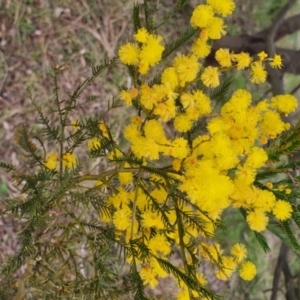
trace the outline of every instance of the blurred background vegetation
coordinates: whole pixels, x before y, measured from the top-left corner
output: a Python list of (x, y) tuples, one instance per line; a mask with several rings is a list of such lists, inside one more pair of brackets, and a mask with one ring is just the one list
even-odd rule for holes
[[(106, 58), (111, 58), (116, 55), (118, 46), (124, 41), (129, 40), (132, 32), (131, 13), (133, 1), (124, 0), (0, 0), (0, 158), (26, 169), (18, 148), (14, 144), (14, 129), (22, 123), (32, 124), (38, 119), (28, 96), (28, 90), (36, 102), (43, 106), (51, 119), (52, 82), (47, 74), (51, 69), (51, 65), (65, 63), (70, 67), (62, 76), (60, 93), (67, 95), (80, 82), (84, 80), (91, 72), (89, 66), (99, 64)], [(212, 288), (218, 292), (225, 291), (225, 299), (255, 300), (270, 299), (274, 269), (280, 244), (276, 238), (269, 237), (272, 253), (265, 255), (258, 247), (254, 237), (246, 234), (245, 225), (237, 214), (228, 212), (227, 217), (229, 227), (227, 238), (223, 243), (242, 241), (249, 245), (250, 257), (259, 266), (259, 273), (255, 282), (243, 283), (236, 278), (229, 284), (213, 283)], [(232, 35), (251, 35), (268, 27), (279, 10), (286, 2), (285, 0), (237, 0), (237, 10), (227, 21), (227, 32)], [(114, 65), (91, 85), (86, 92), (99, 96), (99, 100), (79, 109), (76, 119), (86, 115), (97, 115), (107, 106), (107, 102), (118, 96), (118, 87), (130, 84), (126, 71), (120, 64)], [(189, 0), (183, 11), (179, 12), (158, 30), (168, 42), (173, 40), (189, 23), (189, 18), (194, 7), (202, 1)], [(15, 233), (18, 229), (15, 224), (7, 223), (0, 219), (0, 265), (17, 247)], [(155, 21), (158, 25), (169, 15), (170, 9), (176, 5), (176, 0), (151, 0), (148, 5), (155, 14)], [(235, 78), (234, 88), (248, 88), (257, 100), (271, 88), (267, 85), (257, 87), (249, 84), (242, 74)], [(0, 210), (2, 209), (1, 199), (18, 191), (7, 174), (0, 173)], [(124, 109), (117, 109), (114, 113), (109, 115), (109, 123), (113, 126), (116, 133), (120, 132), (130, 113), (124, 113)], [(282, 38), (277, 44), (283, 47), (294, 49), (300, 44), (300, 31)], [(300, 262), (298, 254), (289, 255), (289, 263), (296, 280), (300, 281)], [(300, 82), (300, 75), (285, 74), (284, 80), (287, 93)], [(14, 290), (2, 291), (0, 278), (0, 300), (12, 300)], [(300, 13), (300, 0), (287, 15)], [(285, 299), (283, 284), (277, 299)], [(185, 52), (182, 47), (178, 52)], [(300, 99), (299, 90), (296, 95)]]

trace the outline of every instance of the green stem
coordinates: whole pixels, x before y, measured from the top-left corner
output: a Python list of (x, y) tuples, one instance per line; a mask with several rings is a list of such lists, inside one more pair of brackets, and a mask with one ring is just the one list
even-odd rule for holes
[[(185, 274), (188, 276), (190, 275), (187, 259), (185, 253), (185, 247), (183, 237), (184, 239), (184, 230), (183, 223), (180, 211), (180, 209), (176, 200), (174, 201), (175, 205), (176, 215), (178, 222), (177, 222), (179, 237), (180, 249), (182, 260), (184, 267)], [(192, 299), (192, 291), (190, 287), (188, 285), (189, 298)]]

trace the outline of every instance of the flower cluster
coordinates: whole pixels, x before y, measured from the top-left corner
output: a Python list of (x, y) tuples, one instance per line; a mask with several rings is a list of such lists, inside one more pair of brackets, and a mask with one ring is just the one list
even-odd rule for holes
[[(62, 155), (62, 167), (65, 169), (70, 169), (74, 167), (76, 165), (77, 161), (75, 154), (68, 152), (67, 152)], [(44, 162), (44, 164), (48, 169), (53, 170), (57, 169), (59, 164), (59, 158), (57, 154), (53, 152), (48, 154)]]
[[(36, 287), (57, 285), (55, 291), (70, 293), (69, 288), (84, 287), (83, 292), (96, 290), (100, 298), (110, 294), (109, 286), (114, 288), (118, 275), (108, 272), (114, 262), (108, 255), (115, 255), (108, 248), (117, 244), (119, 257), (129, 266), (130, 293), (135, 293), (135, 299), (144, 299), (144, 287), (156, 288), (161, 278), (170, 276), (177, 286), (177, 300), (195, 299), (217, 299), (208, 289), (207, 266), (216, 279), (227, 281), (236, 273), (245, 281), (253, 280), (258, 271), (242, 241), (223, 244), (220, 239), (228, 211), (241, 214), (248, 230), (253, 232), (263, 249), (268, 247), (262, 234), (268, 228), (298, 252), (300, 248), (289, 224), (291, 218), (300, 228), (300, 209), (292, 202), (299, 194), (294, 177), (279, 179), (273, 174), (288, 174), (300, 161), (281, 162), (282, 155), (288, 155), (299, 149), (300, 124), (293, 126), (281, 119), (297, 109), (297, 99), (292, 95), (278, 95), (265, 99), (253, 101), (251, 93), (245, 89), (229, 90), (230, 80), (223, 81), (222, 74), (232, 69), (249, 71), (251, 83), (259, 84), (265, 82), (267, 77), (266, 64), (273, 68), (282, 68), (281, 56), (277, 55), (271, 58), (263, 51), (253, 58), (247, 53), (232, 53), (227, 49), (220, 49), (214, 54), (219, 66), (207, 66), (205, 60), (210, 53), (213, 40), (221, 38), (226, 32), (223, 18), (229, 16), (235, 8), (234, 0), (206, 0), (205, 4), (198, 5), (193, 12), (190, 21), (191, 27), (174, 42), (168, 44), (155, 31), (155, 25), (146, 17), (144, 28), (139, 17), (139, 5), (134, 6), (135, 31), (132, 40), (118, 48), (119, 61), (127, 67), (133, 84), (120, 90), (119, 101), (113, 101), (106, 112), (95, 118), (88, 117), (68, 123), (81, 93), (103, 69), (117, 59), (93, 68), (93, 76), (84, 80), (65, 103), (56, 92), (55, 102), (61, 125), (52, 129), (41, 109), (37, 108), (42, 123), (46, 128), (34, 136), (41, 144), (40, 150), (32, 141), (28, 129), (24, 125), (16, 130), (16, 141), (31, 159), (30, 165), (39, 167), (39, 174), (13, 174), (19, 183), (25, 182), (21, 193), (28, 192), (27, 203), (20, 197), (20, 206), (14, 198), (9, 210), (19, 219), (26, 219), (25, 230), (20, 233), (22, 240), (21, 250), (5, 268), (13, 270), (28, 257), (36, 262), (36, 270), (28, 278), (36, 277), (34, 273), (42, 271), (45, 261), (48, 266), (52, 263), (63, 271), (50, 282), (47, 269)], [(133, 113), (121, 132), (115, 133), (109, 122), (108, 111), (119, 106), (121, 102)], [(195, 34), (187, 52), (179, 52), (165, 65), (154, 68)], [(87, 148), (89, 159), (82, 164), (75, 154), (79, 147)], [(60, 151), (47, 153), (42, 136), (56, 144)], [(53, 65), (55, 90), (58, 91), (57, 78), (63, 67)], [(11, 165), (0, 162), (0, 166), (10, 171), (17, 170)], [(172, 260), (174, 254), (179, 254), (181, 259)]]
[[(195, 8), (190, 21), (192, 26), (199, 29), (198, 34), (187, 54), (180, 54), (175, 57), (172, 63), (161, 72), (160, 82), (153, 84), (135, 82), (134, 86), (127, 90), (122, 90), (119, 97), (128, 106), (132, 106), (134, 100), (139, 108), (139, 115), (131, 119), (130, 124), (125, 128), (124, 135), (130, 145), (129, 153), (143, 161), (143, 165), (150, 166), (160, 159), (171, 161), (171, 165), (165, 169), (174, 178), (170, 182), (150, 176), (158, 186), (148, 187), (137, 180), (137, 174), (125, 169), (119, 175), (120, 186), (115, 194), (109, 197), (109, 203), (114, 207), (115, 212), (110, 220), (118, 230), (122, 231), (127, 241), (134, 238), (143, 238), (145, 244), (153, 255), (152, 259), (141, 261), (140, 275), (144, 282), (153, 288), (158, 284), (157, 277), (165, 277), (166, 273), (153, 257), (167, 259), (174, 245), (187, 245), (201, 236), (204, 240), (193, 250), (199, 252), (202, 259), (206, 259), (216, 266), (216, 277), (226, 281), (239, 266), (239, 276), (245, 280), (253, 280), (257, 269), (251, 261), (245, 261), (247, 249), (241, 244), (234, 245), (229, 256), (224, 255), (220, 245), (212, 242), (217, 223), (222, 217), (222, 212), (229, 207), (245, 211), (246, 221), (250, 229), (257, 232), (265, 231), (271, 216), (282, 222), (291, 217), (292, 207), (288, 201), (276, 198), (271, 188), (256, 187), (255, 181), (258, 170), (268, 163), (268, 156), (263, 146), (268, 140), (276, 138), (291, 126), (282, 120), (280, 114), (288, 114), (296, 110), (297, 104), (296, 98), (291, 95), (280, 95), (253, 103), (251, 93), (242, 89), (235, 91), (219, 111), (210, 96), (207, 88), (215, 88), (219, 86), (221, 73), (231, 68), (241, 69), (249, 69), (252, 82), (259, 84), (266, 81), (267, 75), (264, 63), (268, 60), (271, 67), (278, 68), (282, 66), (281, 56), (276, 55), (270, 60), (265, 52), (258, 53), (258, 59), (254, 61), (248, 53), (232, 53), (227, 49), (219, 49), (215, 55), (220, 67), (203, 66), (203, 59), (211, 52), (211, 40), (218, 39), (226, 33), (222, 17), (228, 16), (233, 12), (235, 5), (232, 0), (221, 1), (207, 0), (207, 4), (201, 4)], [(119, 53), (120, 61), (127, 65), (136, 65), (136, 77), (145, 74), (160, 61), (164, 48), (161, 37), (149, 33), (146, 28), (140, 28), (134, 36), (136, 43), (128, 43), (120, 47)], [(184, 237), (180, 233), (178, 228), (181, 218), (178, 209), (188, 220), (188, 215), (203, 221), (201, 228), (191, 223), (184, 224)], [(181, 289), (177, 299), (186, 299), (188, 291), (183, 283), (179, 282)], [(176, 134), (167, 134), (165, 123), (172, 124)], [(205, 124), (198, 135), (192, 135), (193, 131), (200, 124)], [(168, 193), (171, 183), (177, 191), (174, 196)], [(204, 286), (206, 282), (204, 275), (200, 272), (198, 279)], [(199, 80), (207, 89), (197, 87)], [(180, 205), (176, 202), (179, 197), (185, 201)], [(132, 170), (135, 165), (128, 165), (128, 170)], [(193, 258), (186, 253), (188, 260)]]

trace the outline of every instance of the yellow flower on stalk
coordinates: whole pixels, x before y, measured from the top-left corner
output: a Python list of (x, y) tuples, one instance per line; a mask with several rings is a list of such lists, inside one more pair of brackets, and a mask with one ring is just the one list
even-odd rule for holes
[(205, 86), (214, 88), (218, 86), (219, 86), (220, 82), (219, 77), (219, 71), (217, 67), (207, 66), (204, 71), (201, 75), (201, 79), (203, 83)]
[(250, 281), (253, 280), (256, 275), (257, 271), (256, 267), (252, 262), (248, 261), (244, 262), (240, 270), (239, 269), (239, 274), (242, 279), (246, 281)]
[(231, 251), (231, 253), (234, 257), (238, 264), (244, 261), (247, 256), (247, 251), (246, 246), (240, 243), (236, 243), (236, 244), (232, 246)]
[(282, 68), (283, 65), (281, 56), (277, 54), (276, 54), (272, 60), (271, 61), (270, 66), (273, 68), (278, 68), (278, 69)]
[(142, 45), (139, 56), (140, 58), (139, 66), (139, 70), (141, 74), (146, 74), (149, 70), (149, 68), (154, 66), (155, 65), (161, 60), (162, 54), (164, 50), (164, 46), (162, 44), (162, 37), (160, 36), (156, 36), (152, 34), (149, 34), (149, 35), (146, 42)]
[(64, 154), (62, 158), (63, 167), (67, 169), (73, 168), (76, 163), (77, 159), (75, 155), (75, 154), (67, 152), (67, 153)]
[(167, 240), (164, 234), (156, 234), (156, 236), (152, 237), (148, 243), (148, 247), (151, 252), (155, 255), (168, 255), (171, 251), (171, 246), (169, 242)]
[(165, 69), (164, 70), (161, 76), (162, 85), (163, 83), (165, 86), (169, 85), (172, 90), (175, 90), (179, 84), (179, 80), (178, 76), (174, 67), (169, 67)]
[(45, 162), (44, 160), (44, 165), (48, 168), (52, 170), (55, 170), (57, 167), (59, 159), (58, 160), (58, 155), (55, 153), (49, 153), (47, 156)]
[(267, 78), (267, 72), (264, 67), (262, 63), (259, 61), (255, 61), (257, 62), (253, 62), (250, 67), (251, 67), (251, 76), (250, 81), (254, 83), (260, 84), (265, 82)]
[(177, 55), (174, 60), (173, 65), (178, 75), (180, 86), (184, 86), (186, 82), (190, 82), (194, 80), (195, 79), (200, 68), (200, 65), (196, 56), (192, 55), (191, 56), (183, 55)]
[(261, 61), (265, 60), (268, 56), (265, 51), (262, 51), (258, 53), (259, 60)]
[(193, 27), (197, 27), (202, 28), (209, 26), (212, 22), (213, 21), (214, 13), (212, 8), (210, 5), (206, 5), (200, 4), (194, 9), (190, 22)]
[(207, 0), (207, 3), (212, 7), (214, 11), (224, 17), (225, 17), (232, 14), (235, 8), (235, 4), (233, 0), (221, 0), (223, 1), (217, 0)]
[(179, 132), (184, 132), (182, 133), (189, 131), (192, 127), (193, 123), (191, 119), (185, 114), (180, 114), (176, 116), (174, 120), (174, 125), (175, 129)]
[(119, 208), (114, 214), (113, 219), (113, 223), (118, 230), (125, 230), (131, 227), (132, 221), (130, 212), (126, 209), (122, 208), (122, 209)]
[(280, 115), (276, 112), (272, 111), (267, 111), (263, 116), (260, 125), (260, 129), (262, 133), (268, 135), (270, 139), (271, 138), (275, 138), (278, 134), (282, 133), (285, 129), (285, 124), (281, 119)]
[(221, 280), (228, 280), (228, 279), (236, 269), (236, 262), (234, 261), (234, 257), (230, 256), (221, 256), (221, 263), (219, 267), (216, 272), (216, 277)]
[(152, 289), (154, 289), (158, 284), (159, 283), (156, 277), (158, 276), (155, 274), (150, 266), (144, 266), (139, 272), (142, 279), (145, 285), (147, 285)]
[(223, 19), (216, 17), (214, 17), (212, 22), (207, 28), (209, 38), (215, 40), (220, 39), (222, 36), (226, 34), (225, 27)]
[(256, 209), (253, 211), (249, 211), (247, 214), (246, 220), (251, 230), (259, 232), (261, 232), (265, 230), (268, 224), (269, 220), (269, 219), (265, 213), (262, 210)]
[(146, 42), (149, 36), (149, 34), (146, 28), (140, 28), (134, 36), (134, 37), (137, 42), (144, 43)]
[(246, 160), (245, 165), (250, 166), (248, 167), (253, 168), (257, 169), (263, 166), (268, 159), (268, 157), (266, 151), (262, 148), (257, 147), (253, 147), (248, 155), (247, 159)]
[(133, 180), (133, 174), (130, 172), (119, 172), (118, 177), (118, 178), (120, 182), (120, 183), (125, 185), (130, 184)]
[(207, 41), (199, 36), (194, 42), (191, 47), (191, 52), (198, 58), (204, 58), (208, 56), (211, 50), (211, 46), (207, 43)]
[(293, 209), (290, 203), (286, 201), (282, 200), (277, 200), (274, 207), (272, 212), (277, 219), (281, 221), (285, 221), (291, 217), (292, 215)]
[(162, 221), (161, 215), (157, 212), (155, 211), (147, 210), (143, 212), (142, 217), (142, 226), (146, 228), (150, 228), (153, 227), (159, 229), (164, 229), (165, 227), (163, 222)]
[(98, 137), (94, 137), (88, 140), (88, 149), (91, 150), (95, 149), (100, 148), (100, 139)]
[(234, 54), (233, 57), (234, 61), (236, 62), (236, 66), (238, 70), (246, 69), (250, 64), (252, 60), (249, 54), (247, 53), (242, 52), (238, 54)]
[(109, 135), (107, 127), (105, 123), (101, 121), (98, 126), (101, 132), (104, 137), (109, 138)]
[(297, 108), (298, 106), (298, 102), (295, 96), (294, 96), (290, 94), (285, 94), (287, 95), (278, 95), (274, 97), (271, 98), (271, 105), (280, 112), (287, 114), (294, 112)]
[(140, 50), (138, 46), (138, 45), (131, 43), (126, 43), (120, 47), (118, 54), (121, 61), (123, 63), (127, 65), (134, 65), (138, 64), (139, 60), (139, 54)]
[(159, 121), (152, 119), (153, 120), (148, 120), (144, 125), (144, 129), (145, 137), (151, 139), (160, 144), (168, 143), (168, 141), (166, 138), (164, 129), (162, 125)]
[(122, 90), (119, 95), (120, 99), (124, 101), (126, 105), (127, 106), (131, 106), (132, 104), (132, 100), (136, 98), (138, 95), (138, 90), (135, 88), (133, 88), (128, 91)]
[(232, 65), (232, 60), (231, 62), (232, 57), (228, 48), (221, 48), (216, 51), (215, 57), (219, 64), (223, 67), (231, 67)]

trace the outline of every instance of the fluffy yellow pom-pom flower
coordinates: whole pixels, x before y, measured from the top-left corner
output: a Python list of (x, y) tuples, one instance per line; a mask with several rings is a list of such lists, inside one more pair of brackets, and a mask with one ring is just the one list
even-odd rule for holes
[(237, 262), (239, 263), (243, 262), (247, 255), (247, 251), (246, 246), (240, 243), (236, 243), (231, 249), (231, 253), (234, 257)]
[(239, 272), (240, 277), (244, 280), (247, 281), (253, 280), (256, 275), (257, 271), (256, 267), (252, 262), (248, 261), (247, 261), (245, 262), (244, 262)]
[(289, 202), (282, 200), (277, 200), (273, 209), (273, 213), (276, 218), (281, 221), (284, 221), (290, 218), (293, 210), (291, 205)]
[(233, 13), (233, 12), (235, 8), (235, 4), (233, 0), (221, 0), (223, 1), (217, 0), (207, 0), (207, 3), (212, 6), (214, 11), (219, 14), (225, 17)]
[(190, 22), (193, 27), (198, 27), (202, 28), (206, 27), (211, 24), (213, 20), (214, 14), (212, 7), (210, 5), (206, 5), (200, 4), (202, 5), (197, 6), (193, 12)]
[(76, 163), (76, 158), (75, 154), (71, 153), (67, 152), (69, 153), (65, 153), (62, 158), (63, 166), (65, 168), (69, 169), (73, 167)]
[(125, 64), (130, 65), (134, 65), (138, 64), (139, 60), (139, 48), (136, 44), (130, 43), (126, 43), (120, 47), (119, 52), (118, 52), (120, 60)]
[(262, 63), (259, 61), (255, 62), (251, 65), (251, 76), (250, 81), (254, 83), (260, 84), (265, 82), (267, 78), (267, 72), (264, 67)]
[(49, 153), (47, 156), (45, 162), (44, 160), (44, 165), (48, 168), (52, 170), (56, 169), (56, 168), (58, 164), (58, 155), (55, 153)]
[(219, 73), (218, 68), (214, 67), (208, 66), (204, 71), (201, 76), (201, 81), (202, 79), (203, 83), (205, 86), (214, 88), (220, 85), (219, 77)]
[(260, 232), (265, 230), (268, 224), (269, 219), (265, 213), (261, 210), (257, 209), (256, 210), (248, 212), (246, 220), (251, 230), (255, 231)]
[(232, 60), (231, 62), (232, 57), (230, 53), (229, 49), (225, 48), (221, 48), (216, 51), (215, 57), (219, 64), (223, 67), (230, 67), (232, 64)]
[(145, 43), (147, 40), (149, 36), (149, 34), (146, 28), (140, 28), (134, 36), (135, 40), (141, 43)]

